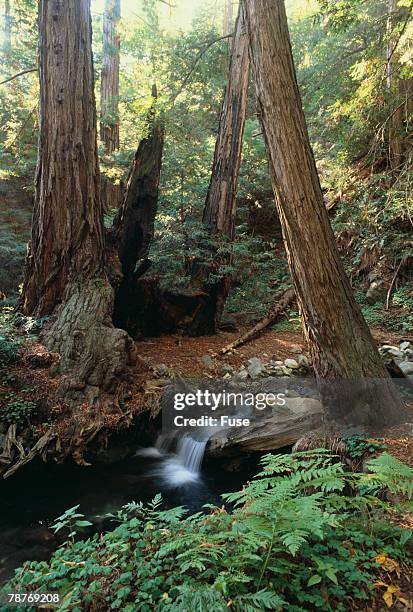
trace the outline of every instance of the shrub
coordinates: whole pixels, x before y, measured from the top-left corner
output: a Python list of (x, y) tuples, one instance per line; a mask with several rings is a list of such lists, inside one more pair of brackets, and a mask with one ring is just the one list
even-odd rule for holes
[(30, 418), (33, 414), (37, 407), (36, 403), (24, 397), (20, 397), (13, 393), (6, 396), (6, 404), (0, 408), (0, 422), (8, 424), (13, 424), (22, 425), (28, 422)]
[(5, 367), (7, 365), (16, 361), (18, 357), (18, 353), (20, 346), (20, 342), (13, 337), (13, 328), (15, 315), (14, 315), (12, 307), (8, 306), (6, 307), (0, 307), (0, 369)]
[(0, 335), (0, 368), (7, 364), (11, 363), (17, 360), (20, 344), (17, 342)]
[(0, 240), (0, 291), (2, 291), (7, 295), (17, 294), (18, 284), (22, 281), (24, 264), (27, 248), (25, 240), (13, 232), (7, 227), (6, 230), (2, 227), (2, 236)]
[(375, 439), (369, 438), (363, 433), (354, 433), (345, 437), (345, 442), (348, 455), (353, 460), (361, 460), (366, 455), (371, 454), (377, 451), (384, 450), (386, 447), (383, 438), (379, 438)]
[[(395, 568), (394, 581), (405, 567), (412, 565), (411, 532), (394, 527), (386, 521), (387, 505), (378, 497), (385, 488), (411, 496), (413, 471), (387, 454), (371, 461), (372, 474), (355, 474), (347, 472), (328, 451), (310, 451), (292, 455), (268, 455), (263, 458), (263, 471), (239, 492), (223, 496), (236, 508), (231, 512), (208, 505), (210, 514), (200, 513), (184, 518), (184, 507), (160, 510), (161, 497), (157, 496), (146, 508), (140, 503), (131, 503), (109, 517), (119, 524), (113, 531), (84, 540), (70, 539), (56, 551), (49, 562), (26, 562), (5, 588), (4, 592), (58, 591), (61, 596), (59, 610), (121, 609), (126, 612), (205, 610), (209, 612), (269, 610), (288, 610), (294, 612), (317, 609), (346, 611), (350, 600), (360, 609), (365, 609), (377, 592), (381, 597), (380, 586), (374, 586), (382, 574), (382, 566)], [(396, 587), (391, 594), (396, 599), (403, 596)], [(370, 494), (361, 492), (367, 481), (370, 488)]]

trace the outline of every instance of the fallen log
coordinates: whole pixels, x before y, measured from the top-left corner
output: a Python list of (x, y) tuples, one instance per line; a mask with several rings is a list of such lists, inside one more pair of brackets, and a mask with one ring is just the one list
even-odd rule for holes
[(245, 344), (254, 338), (276, 320), (279, 315), (288, 307), (295, 297), (295, 291), (292, 289), (288, 289), (283, 295), (271, 308), (265, 317), (258, 322), (254, 327), (246, 332), (234, 341), (222, 348), (218, 353), (218, 355), (223, 355)]

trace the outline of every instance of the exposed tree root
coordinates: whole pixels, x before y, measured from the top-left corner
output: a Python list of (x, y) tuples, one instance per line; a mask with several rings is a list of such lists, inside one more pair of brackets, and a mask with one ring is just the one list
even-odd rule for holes
[[(3, 478), (5, 479), (11, 476), (22, 467), (33, 459), (38, 455), (45, 457), (49, 444), (57, 436), (52, 429), (46, 432), (26, 454), (21, 441), (16, 434), (16, 425), (11, 425), (6, 436), (7, 441), (6, 443), (8, 452), (8, 456), (6, 458), (4, 451), (0, 459), (0, 463), (3, 463), (3, 458), (7, 459), (6, 466), (13, 464), (3, 473)], [(13, 463), (14, 458), (17, 450), (19, 454), (18, 460)]]

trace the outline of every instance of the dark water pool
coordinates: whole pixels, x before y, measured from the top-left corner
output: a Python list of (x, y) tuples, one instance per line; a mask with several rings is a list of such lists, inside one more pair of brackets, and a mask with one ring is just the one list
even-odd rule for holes
[(170, 488), (158, 474), (161, 459), (136, 456), (110, 466), (81, 467), (74, 465), (54, 466), (35, 464), (30, 465), (10, 479), (0, 483), (1, 498), (0, 511), (0, 584), (13, 576), (14, 569), (27, 560), (46, 560), (60, 543), (49, 528), (53, 521), (67, 509), (80, 503), (79, 511), (93, 521), (95, 530), (102, 530), (108, 527), (100, 517), (106, 513), (111, 512), (132, 501), (151, 501), (157, 492), (162, 494), (165, 506), (184, 505), (191, 512), (199, 511), (205, 503), (223, 505), (220, 493), (238, 490), (257, 470), (259, 456), (243, 457), (242, 462), (220, 459), (205, 459), (199, 480), (177, 488)]

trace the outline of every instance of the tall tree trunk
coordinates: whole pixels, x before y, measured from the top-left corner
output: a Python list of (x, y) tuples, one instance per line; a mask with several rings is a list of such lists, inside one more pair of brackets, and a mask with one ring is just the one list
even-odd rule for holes
[(244, 0), (250, 45), (250, 56), (254, 71), (259, 110), (267, 145), (274, 190), (290, 267), (317, 378), (329, 416), (333, 420), (380, 425), (397, 421), (403, 412), (400, 401), (383, 365), (368, 328), (355, 301), (352, 290), (340, 259), (324, 202), (313, 154), (310, 145), (295, 73), (285, 9), (283, 0)]
[(402, 147), (401, 134), (403, 122), (403, 114), (402, 109), (397, 109), (398, 101), (398, 81), (397, 68), (398, 60), (392, 37), (392, 33), (395, 25), (396, 0), (388, 0), (387, 5), (387, 35), (389, 39), (387, 43), (386, 56), (386, 78), (387, 92), (391, 105), (395, 108), (388, 122), (388, 151), (390, 166), (394, 173), (401, 167), (402, 160)]
[(148, 269), (150, 264), (147, 258), (154, 233), (154, 226), (157, 209), (164, 140), (164, 124), (157, 114), (156, 102), (157, 96), (156, 86), (153, 86), (152, 92), (153, 102), (148, 118), (149, 128), (148, 136), (140, 142), (128, 177), (126, 191), (122, 205), (114, 221), (112, 233), (122, 267), (123, 279), (116, 296), (114, 322), (134, 335), (138, 335), (139, 323), (138, 309), (136, 301), (136, 282), (141, 274)]
[(10, 7), (10, 0), (4, 0), (3, 35), (3, 50), (4, 58), (8, 59), (10, 55), (11, 49), (11, 25), (12, 21)]
[(119, 76), (120, 54), (120, 40), (118, 32), (118, 26), (120, 18), (120, 0), (105, 0), (105, 6), (103, 18), (103, 53), (101, 77), (101, 106), (100, 129), (100, 137), (105, 147), (105, 153), (110, 154), (119, 149)]
[(133, 355), (132, 341), (124, 331), (114, 329), (111, 323), (113, 304), (113, 290), (106, 275), (103, 214), (99, 193), (99, 178), (91, 37), (90, 0), (41, 0), (39, 4), (40, 90), (40, 122), (39, 151), (31, 242), (28, 255), (21, 307), (25, 313), (40, 316), (54, 314), (53, 322), (45, 337), (46, 345), (61, 355), (61, 370), (69, 373), (64, 391), (66, 396), (76, 398), (81, 395), (91, 401), (100, 400), (102, 390), (110, 392), (117, 383), (117, 378)]
[(233, 22), (233, 0), (227, 0), (224, 7), (223, 30), (223, 36), (227, 36), (232, 32)]
[[(229, 242), (233, 241), (235, 229), (236, 195), (241, 159), (242, 143), (247, 103), (249, 72), (248, 40), (245, 29), (244, 12), (241, 4), (233, 42), (228, 84), (222, 108), (210, 182), (203, 214), (203, 222), (212, 238), (223, 238)], [(216, 258), (212, 266), (195, 262), (190, 285), (203, 289), (209, 295), (203, 301), (194, 318), (190, 330), (193, 335), (215, 333), (221, 318), (230, 287), (230, 277), (224, 273), (217, 282), (209, 282), (208, 277), (211, 273), (220, 274), (220, 267), (231, 263), (228, 255), (221, 258)]]
[(388, 0), (387, 7), (388, 14), (387, 19), (387, 31), (388, 39), (386, 54), (386, 76), (387, 92), (390, 103), (391, 114), (388, 121), (388, 150), (390, 166), (395, 176), (399, 173), (412, 147), (408, 140), (409, 123), (411, 122), (411, 117), (413, 82), (413, 78), (401, 78), (399, 62), (400, 52), (397, 46), (401, 42), (399, 33), (395, 42), (392, 34), (402, 20), (405, 26), (411, 12), (411, 7), (406, 12), (401, 9), (394, 0)]
[[(120, 40), (118, 31), (121, 9), (120, 0), (105, 0), (103, 20), (103, 52), (101, 76), (100, 119), (100, 138), (104, 146), (105, 155), (110, 155), (119, 149), (120, 128), (119, 119), (119, 77), (120, 55)], [(105, 211), (118, 208), (121, 195), (121, 188), (102, 176), (101, 185), (101, 193)]]

